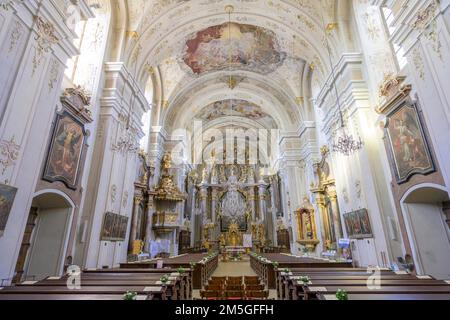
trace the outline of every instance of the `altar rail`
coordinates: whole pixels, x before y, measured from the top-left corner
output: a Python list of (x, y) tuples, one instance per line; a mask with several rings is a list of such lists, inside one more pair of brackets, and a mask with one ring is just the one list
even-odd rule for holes
[[(352, 264), (349, 262), (338, 262), (312, 258), (298, 257), (284, 254), (270, 253), (260, 254), (252, 253), (250, 256), (250, 263), (252, 268), (263, 280), (269, 289), (277, 289), (277, 270), (281, 270), (287, 268), (336, 268), (340, 267), (347, 268), (351, 268)], [(274, 263), (278, 263), (275, 267)]]

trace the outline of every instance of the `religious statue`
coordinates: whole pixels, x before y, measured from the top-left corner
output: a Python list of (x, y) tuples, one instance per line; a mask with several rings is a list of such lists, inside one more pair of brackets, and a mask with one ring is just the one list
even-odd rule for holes
[(222, 232), (219, 237), (219, 243), (220, 247), (222, 247), (226, 246), (226, 241), (225, 236)]
[(264, 246), (266, 242), (265, 231), (265, 227), (263, 223), (262, 222), (259, 226), (258, 231), (259, 242), (261, 247), (265, 247)]
[(208, 181), (208, 171), (206, 166), (205, 166), (202, 171), (202, 181), (200, 182), (204, 183), (207, 183)]
[(235, 174), (234, 165), (231, 170), (231, 175), (230, 175), (226, 184), (227, 191), (221, 201), (220, 208), (222, 215), (222, 221), (223, 225), (232, 224), (236, 224), (240, 229), (246, 228), (246, 219), (247, 205), (245, 197), (238, 191), (239, 183)]
[(254, 183), (255, 181), (255, 174), (254, 169), (252, 165), (251, 164), (248, 168), (247, 175), (248, 183)]
[(162, 160), (162, 169), (166, 171), (170, 169), (172, 160), (170, 152), (166, 152), (163, 157)]
[(213, 162), (211, 173), (211, 184), (217, 184), (218, 182), (218, 176), (217, 167)]
[(225, 172), (225, 167), (222, 165), (220, 165), (219, 170), (219, 177), (220, 183), (225, 183), (227, 180)]
[(236, 224), (234, 223), (229, 226), (228, 235), (228, 244), (231, 246), (235, 247), (240, 245), (240, 237), (239, 226)]
[(295, 214), (297, 218), (298, 228), (298, 243), (306, 248), (307, 251), (314, 252), (316, 245), (320, 242), (317, 238), (315, 221), (314, 214), (314, 210), (308, 199), (305, 197), (302, 208), (296, 211)]

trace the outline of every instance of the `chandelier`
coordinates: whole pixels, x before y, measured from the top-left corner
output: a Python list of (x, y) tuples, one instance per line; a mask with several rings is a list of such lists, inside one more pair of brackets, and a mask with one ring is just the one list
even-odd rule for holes
[(333, 145), (333, 150), (334, 152), (338, 152), (346, 156), (350, 156), (353, 153), (359, 150), (363, 147), (364, 144), (360, 137), (358, 136), (356, 140), (354, 139), (352, 135), (347, 134), (343, 127), (342, 134), (338, 136)]
[(337, 23), (331, 23), (326, 26), (325, 31), (325, 42), (332, 74), (333, 84), (334, 89), (338, 108), (340, 128), (337, 129), (337, 137), (334, 142), (332, 146), (332, 150), (347, 156), (349, 156), (363, 148), (364, 143), (360, 136), (354, 137), (346, 132), (343, 114), (336, 82), (337, 80), (331, 56), (331, 51), (329, 43), (328, 38), (329, 33), (333, 31), (337, 27)]

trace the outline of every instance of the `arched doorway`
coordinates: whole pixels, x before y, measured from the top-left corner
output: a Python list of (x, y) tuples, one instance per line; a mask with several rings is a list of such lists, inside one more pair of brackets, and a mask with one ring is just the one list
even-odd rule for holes
[(45, 191), (39, 193), (34, 197), (30, 211), (15, 271), (15, 276), (13, 282), (17, 283), (24, 280), (38, 280), (47, 276), (60, 275), (63, 269), (70, 227), (72, 220), (74, 206), (71, 200), (65, 195), (58, 191)]
[(419, 274), (430, 275), (438, 279), (450, 279), (450, 239), (449, 228), (445, 221), (444, 210), (444, 203), (448, 202), (449, 196), (447, 192), (441, 186), (429, 184), (414, 187), (407, 192), (402, 199), (401, 203), (402, 211), (407, 229), (409, 241), (410, 241), (417, 273)]

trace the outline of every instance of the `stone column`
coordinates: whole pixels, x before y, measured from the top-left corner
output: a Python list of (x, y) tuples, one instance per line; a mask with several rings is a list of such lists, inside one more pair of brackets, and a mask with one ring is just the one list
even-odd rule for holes
[(152, 220), (154, 209), (154, 200), (152, 195), (150, 195), (147, 204), (146, 218), (146, 222), (144, 250), (145, 252), (149, 252), (150, 250), (150, 241), (152, 237)]
[(254, 187), (250, 187), (248, 191), (248, 200), (250, 203), (251, 209), (252, 221), (256, 221), (256, 204), (255, 202), (256, 200)]
[(334, 230), (336, 241), (336, 246), (338, 241), (338, 239), (343, 237), (343, 235), (341, 219), (339, 208), (337, 201), (337, 195), (335, 191), (331, 191), (330, 193), (329, 191), (329, 197), (331, 202), (331, 206), (332, 210)]
[(328, 216), (323, 197), (321, 194), (316, 194), (316, 201), (321, 219), (321, 228), (322, 240), (323, 250), (326, 251), (327, 249), (326, 244), (327, 246), (327, 240), (331, 239), (331, 231), (329, 225), (330, 227)]
[(215, 226), (215, 227), (212, 233), (213, 240), (217, 239), (218, 238), (219, 230), (219, 223), (217, 220), (217, 215), (216, 208), (218, 201), (218, 192), (217, 188), (213, 187), (212, 186), (211, 205), (211, 219), (213, 224), (214, 222)]
[(260, 209), (259, 216), (262, 222), (265, 222), (266, 218), (265, 216), (266, 214), (266, 204), (265, 200), (266, 194), (266, 185), (260, 184), (258, 187), (258, 191), (259, 209)]
[(272, 233), (271, 231), (273, 246), (276, 247), (277, 245), (276, 229), (277, 215), (277, 209), (275, 201), (275, 196), (274, 192), (273, 179), (271, 179), (270, 187), (271, 201), (272, 207), (271, 207), (272, 227)]
[(207, 200), (208, 196), (207, 191), (207, 186), (205, 185), (201, 185), (200, 188), (199, 192), (200, 206), (199, 220), (200, 236), (200, 241), (202, 241), (203, 237), (203, 223), (204, 217), (207, 217)]
[(129, 243), (129, 251), (130, 253), (133, 249), (133, 245), (135, 240), (136, 240), (138, 223), (138, 216), (140, 204), (142, 203), (142, 196), (136, 196), (134, 199), (134, 206), (132, 215), (131, 226), (130, 236)]

